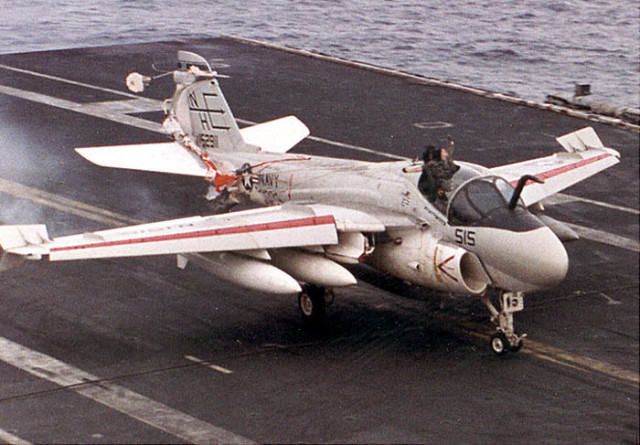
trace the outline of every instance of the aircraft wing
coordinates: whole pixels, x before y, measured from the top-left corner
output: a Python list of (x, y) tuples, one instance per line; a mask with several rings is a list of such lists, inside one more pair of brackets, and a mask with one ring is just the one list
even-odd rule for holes
[(220, 215), (191, 217), (60, 237), (49, 240), (45, 225), (0, 226), (0, 246), (4, 252), (31, 259), (38, 259), (47, 254), (51, 261), (153, 255), (217, 252), (248, 252), (265, 249), (337, 245), (339, 241), (338, 232), (382, 231), (385, 227), (375, 219), (361, 212), (336, 207), (319, 205), (285, 205), (275, 207), (247, 210)]
[(526, 206), (532, 205), (618, 163), (620, 156), (618, 152), (603, 145), (592, 127), (587, 127), (556, 139), (565, 148), (566, 152), (561, 152), (550, 156), (492, 168), (492, 172), (505, 178), (514, 186), (523, 175), (533, 175), (545, 182), (541, 183), (528, 182), (522, 192), (521, 196)]

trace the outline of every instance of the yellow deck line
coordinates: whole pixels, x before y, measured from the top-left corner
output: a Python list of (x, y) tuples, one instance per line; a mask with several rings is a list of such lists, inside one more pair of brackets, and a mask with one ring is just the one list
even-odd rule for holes
[[(626, 370), (611, 364), (578, 354), (570, 353), (558, 348), (547, 345), (537, 341), (526, 338), (523, 347), (520, 352), (547, 361), (566, 367), (583, 372), (591, 372), (604, 375), (608, 377), (636, 387), (640, 384), (640, 374), (637, 372)], [(461, 324), (460, 328), (466, 334), (489, 342), (490, 334), (484, 331), (484, 327), (470, 324)]]

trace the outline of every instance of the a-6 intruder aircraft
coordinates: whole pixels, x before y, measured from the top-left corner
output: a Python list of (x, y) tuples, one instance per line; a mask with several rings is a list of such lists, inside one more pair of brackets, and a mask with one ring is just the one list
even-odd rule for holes
[[(325, 298), (337, 288), (356, 284), (356, 279), (344, 265), (362, 263), (417, 285), (449, 293), (479, 298), (488, 307), (497, 330), (490, 343), (496, 354), (520, 350), (523, 339), (513, 329), (513, 313), (523, 309), (524, 293), (552, 287), (563, 281), (568, 269), (568, 256), (562, 242), (577, 238), (568, 226), (540, 214), (544, 199), (619, 162), (619, 152), (604, 147), (593, 129), (588, 127), (557, 138), (565, 151), (534, 160), (492, 168), (459, 161), (450, 190), (433, 203), (418, 187), (423, 161), (367, 162), (286, 153), (309, 134), (308, 128), (293, 115), (240, 130), (219, 87), (217, 75), (203, 57), (180, 50), (178, 68), (172, 73), (176, 86), (174, 96), (163, 103), (167, 117), (163, 123), (173, 142), (76, 149), (81, 156), (101, 166), (198, 176), (211, 182), (209, 197), (224, 205), (236, 202), (253, 202), (267, 207), (207, 216), (192, 217), (49, 239), (45, 225), (0, 226), (1, 269), (7, 269), (25, 259), (35, 260), (47, 257), (52, 261), (168, 254), (176, 254), (180, 269), (190, 262), (223, 279), (263, 292), (297, 294), (301, 316), (311, 323), (321, 320), (325, 313)], [(126, 79), (130, 90), (141, 91), (149, 79), (134, 72)], [(498, 299), (499, 310), (491, 301)]]

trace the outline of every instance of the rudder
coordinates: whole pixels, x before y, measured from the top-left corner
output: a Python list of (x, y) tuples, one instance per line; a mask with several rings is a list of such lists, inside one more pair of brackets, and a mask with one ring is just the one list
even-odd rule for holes
[(204, 151), (255, 151), (259, 149), (245, 142), (229, 106), (221, 90), (217, 78), (217, 73), (212, 71), (208, 63), (199, 55), (184, 51), (178, 51), (178, 70), (174, 72), (174, 80), (176, 84), (176, 91), (172, 99), (168, 112), (175, 117), (182, 131), (196, 142)]

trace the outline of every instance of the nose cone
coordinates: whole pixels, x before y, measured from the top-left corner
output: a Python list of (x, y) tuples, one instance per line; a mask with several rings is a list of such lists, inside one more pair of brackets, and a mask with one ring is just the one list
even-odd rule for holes
[(555, 286), (565, 279), (568, 269), (568, 255), (564, 246), (555, 234), (548, 227), (544, 227), (531, 232), (531, 242), (528, 255), (529, 259), (528, 263), (522, 270), (524, 280), (539, 289), (550, 288)]
[(554, 287), (564, 279), (568, 270), (568, 256), (563, 244), (547, 226), (524, 232), (517, 232), (501, 231), (495, 234), (496, 238), (490, 257), (482, 257), (487, 263), (492, 280), (496, 286), (507, 290), (527, 292)]

